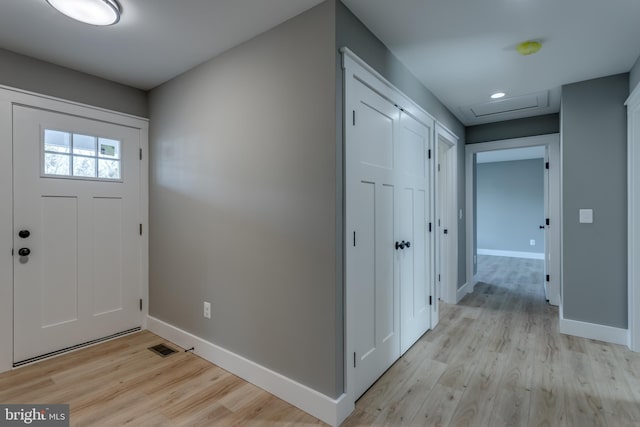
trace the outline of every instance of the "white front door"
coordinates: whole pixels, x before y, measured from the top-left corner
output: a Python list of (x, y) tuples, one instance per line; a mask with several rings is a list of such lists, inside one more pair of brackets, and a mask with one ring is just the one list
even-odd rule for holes
[(401, 323), (401, 353), (403, 354), (430, 328), (430, 312), (431, 262), (432, 258), (430, 248), (427, 225), (430, 208), (430, 196), (427, 184), (430, 174), (427, 156), (432, 130), (403, 112), (400, 119), (400, 129), (397, 141), (398, 161), (396, 168), (400, 185), (399, 203), (396, 208), (396, 214), (399, 218), (399, 233), (398, 237), (406, 247), (400, 251), (400, 291), (401, 305), (400, 309)]
[(140, 130), (104, 122), (15, 105), (13, 109), (14, 189), (14, 364), (54, 353), (141, 326), (142, 316), (140, 309), (142, 263), (140, 231)]

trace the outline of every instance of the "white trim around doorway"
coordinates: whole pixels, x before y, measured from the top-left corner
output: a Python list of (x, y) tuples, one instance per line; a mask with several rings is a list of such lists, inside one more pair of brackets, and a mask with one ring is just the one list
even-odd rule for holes
[[(439, 195), (441, 175), (435, 170), (435, 179), (436, 221), (440, 218), (448, 230), (448, 240), (444, 251), (438, 250), (443, 247), (440, 242), (444, 237), (440, 226), (435, 223), (436, 237), (435, 247), (436, 251), (436, 270), (440, 269), (436, 274), (442, 273), (444, 281), (441, 285), (443, 295), (436, 295), (449, 304), (456, 304), (459, 300), (460, 289), (458, 289), (458, 212), (457, 181), (458, 151), (457, 146), (459, 138), (455, 134), (440, 123), (436, 123), (435, 130), (435, 144), (434, 148), (437, 164), (443, 167), (443, 172), (447, 175), (444, 177), (448, 190), (443, 195)], [(445, 159), (439, 159), (439, 146), (440, 142), (449, 147)], [(440, 200), (445, 208), (443, 212), (437, 204)], [(438, 218), (442, 211), (445, 217)], [(434, 307), (439, 306), (434, 303)]]
[(628, 340), (627, 345), (632, 351), (640, 352), (640, 266), (637, 262), (640, 251), (640, 187), (638, 183), (640, 179), (640, 83), (632, 92), (625, 104), (627, 108), (628, 143), (627, 147), (628, 151), (628, 229)]
[(466, 217), (467, 243), (466, 247), (467, 261), (466, 270), (468, 278), (472, 278), (469, 282), (469, 292), (473, 292), (475, 284), (474, 265), (475, 228), (474, 217), (474, 180), (473, 167), (475, 153), (525, 147), (542, 146), (549, 146), (549, 161), (554, 172), (551, 176), (550, 197), (559, 200), (549, 214), (551, 223), (559, 226), (550, 228), (550, 240), (557, 243), (554, 253), (558, 254), (557, 258), (552, 259), (550, 274), (557, 280), (557, 289), (549, 295), (550, 303), (562, 307), (562, 279), (561, 275), (562, 255), (562, 239), (561, 196), (561, 178), (560, 141), (559, 133), (544, 135), (465, 145), (466, 199)]

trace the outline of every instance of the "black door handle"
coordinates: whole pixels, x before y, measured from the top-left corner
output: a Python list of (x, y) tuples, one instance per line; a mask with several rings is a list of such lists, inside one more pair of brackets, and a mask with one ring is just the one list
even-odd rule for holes
[(406, 248), (410, 248), (411, 247), (411, 243), (409, 241), (405, 242), (403, 240), (403, 243), (405, 243)]
[(396, 250), (400, 249), (404, 249), (405, 247), (405, 242), (403, 241), (402, 243), (396, 242), (395, 243), (395, 248)]
[(545, 229), (545, 226), (544, 225), (540, 225), (539, 228), (540, 229)]
[(18, 253), (21, 257), (25, 257), (30, 255), (30, 249), (26, 248), (23, 248), (19, 249)]
[(24, 239), (29, 237), (30, 235), (30, 231), (28, 230), (20, 230), (18, 234), (20, 238), (22, 238)]
[(446, 234), (448, 234), (448, 229), (444, 229), (443, 233)]

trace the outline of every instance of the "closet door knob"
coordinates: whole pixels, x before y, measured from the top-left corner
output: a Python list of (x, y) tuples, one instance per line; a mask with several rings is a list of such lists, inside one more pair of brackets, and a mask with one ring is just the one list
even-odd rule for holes
[(405, 242), (403, 240), (403, 243), (405, 243), (406, 248), (410, 248), (411, 247), (411, 243), (409, 241)]
[(404, 249), (405, 247), (405, 242), (403, 241), (402, 243), (396, 242), (395, 243), (395, 248), (396, 250), (400, 249)]

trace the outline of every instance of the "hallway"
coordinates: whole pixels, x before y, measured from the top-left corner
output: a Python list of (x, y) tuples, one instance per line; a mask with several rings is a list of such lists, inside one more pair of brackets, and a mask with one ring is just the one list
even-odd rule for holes
[(420, 339), (357, 403), (355, 413), (346, 421), (345, 426), (385, 425), (396, 426), (581, 426), (637, 426), (640, 422), (640, 408), (636, 403), (640, 398), (640, 354), (632, 353), (626, 347), (558, 334), (558, 309), (546, 303), (543, 290), (535, 260), (517, 260), (534, 262), (529, 266), (521, 265), (518, 274), (504, 275), (498, 263), (486, 263), (473, 293), (468, 295), (456, 306), (441, 304), (441, 319), (439, 325)]

